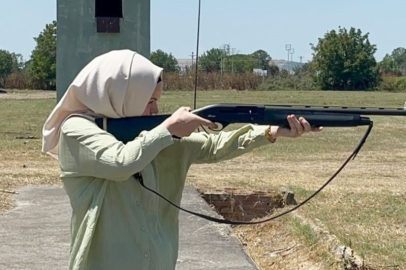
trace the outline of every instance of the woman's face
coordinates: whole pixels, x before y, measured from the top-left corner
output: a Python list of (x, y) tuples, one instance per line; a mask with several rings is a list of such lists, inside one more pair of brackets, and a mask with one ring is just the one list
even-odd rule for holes
[(143, 113), (143, 116), (154, 115), (159, 113), (159, 111), (157, 101), (160, 99), (162, 91), (163, 86), (163, 82), (162, 81), (158, 83), (151, 98), (148, 103)]

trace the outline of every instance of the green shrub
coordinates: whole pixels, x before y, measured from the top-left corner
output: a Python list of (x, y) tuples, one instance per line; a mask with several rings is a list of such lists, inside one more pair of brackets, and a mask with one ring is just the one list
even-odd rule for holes
[(382, 91), (393, 92), (402, 92), (406, 91), (406, 78), (405, 76), (403, 77), (383, 77), (378, 89)]

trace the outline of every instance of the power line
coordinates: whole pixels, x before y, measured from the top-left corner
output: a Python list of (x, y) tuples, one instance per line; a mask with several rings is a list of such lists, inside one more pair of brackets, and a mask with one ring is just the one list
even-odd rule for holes
[(200, 16), (201, 4), (201, 0), (199, 0), (198, 11), (198, 23), (197, 32), (196, 51), (196, 62), (195, 73), (195, 77), (194, 102), (194, 109), (196, 109), (197, 87), (198, 80), (197, 82), (198, 76), (198, 64), (199, 46), (200, 27)]

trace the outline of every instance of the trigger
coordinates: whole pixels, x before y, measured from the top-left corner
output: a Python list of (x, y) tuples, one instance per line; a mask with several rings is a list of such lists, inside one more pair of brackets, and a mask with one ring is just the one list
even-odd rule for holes
[(212, 122), (215, 123), (217, 125), (217, 129), (215, 129), (209, 128), (213, 131), (220, 131), (224, 129), (224, 125), (222, 123), (218, 122)]

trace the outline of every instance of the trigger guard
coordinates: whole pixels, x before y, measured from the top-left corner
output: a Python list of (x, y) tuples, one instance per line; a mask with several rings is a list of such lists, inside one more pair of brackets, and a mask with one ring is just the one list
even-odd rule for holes
[(215, 129), (210, 128), (210, 130), (218, 132), (223, 130), (224, 128), (228, 126), (228, 125), (227, 123), (217, 122), (212, 122), (218, 125), (218, 127), (219, 128)]

